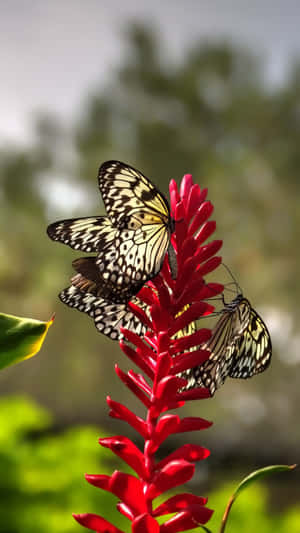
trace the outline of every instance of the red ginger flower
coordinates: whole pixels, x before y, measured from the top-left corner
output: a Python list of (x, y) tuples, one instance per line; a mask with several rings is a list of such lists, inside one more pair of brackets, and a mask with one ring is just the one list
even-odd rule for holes
[[(172, 279), (167, 256), (160, 273), (139, 292), (138, 297), (148, 305), (148, 314), (136, 305), (129, 304), (132, 310), (146, 326), (148, 331), (143, 339), (133, 332), (123, 329), (125, 339), (120, 342), (121, 349), (147, 376), (148, 382), (143, 375), (132, 370), (125, 374), (117, 365), (115, 370), (121, 380), (145, 406), (147, 412), (145, 420), (138, 416), (123, 405), (108, 397), (107, 402), (110, 408), (110, 416), (125, 421), (145, 439), (144, 452), (140, 451), (131, 440), (123, 436), (118, 436), (100, 439), (100, 444), (110, 449), (134, 470), (136, 476), (116, 470), (112, 475), (86, 475), (87, 481), (99, 488), (111, 492), (120, 499), (116, 509), (131, 521), (131, 531), (135, 533), (174, 533), (191, 529), (207, 522), (213, 511), (206, 507), (207, 499), (187, 493), (181, 493), (171, 497), (157, 507), (153, 506), (153, 501), (157, 496), (190, 480), (195, 472), (195, 462), (205, 459), (209, 454), (208, 450), (198, 445), (185, 444), (159, 462), (154, 457), (160, 445), (172, 434), (207, 429), (212, 423), (198, 417), (181, 417), (165, 412), (184, 405), (185, 401), (209, 397), (209, 390), (200, 387), (187, 391), (183, 390), (188, 381), (178, 376), (187, 370), (203, 363), (210, 354), (200, 347), (212, 335), (209, 329), (200, 329), (189, 335), (187, 328), (191, 322), (212, 312), (214, 308), (204, 300), (223, 291), (223, 286), (215, 283), (205, 283), (203, 277), (215, 269), (221, 262), (221, 258), (215, 256), (223, 242), (218, 240), (203, 244), (215, 230), (215, 221), (207, 221), (213, 210), (212, 204), (206, 200), (207, 191), (194, 184), (191, 175), (184, 175), (179, 192), (173, 180), (170, 184), (171, 209), (177, 225), (171, 239), (177, 256), (178, 274), (176, 281)], [(105, 533), (123, 533), (118, 528), (100, 516), (88, 513), (73, 516), (80, 524), (94, 531)], [(156, 517), (173, 513), (172, 517), (159, 526)]]

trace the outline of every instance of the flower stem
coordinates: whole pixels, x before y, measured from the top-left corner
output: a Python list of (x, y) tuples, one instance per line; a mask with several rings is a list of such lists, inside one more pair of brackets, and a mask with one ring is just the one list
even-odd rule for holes
[(224, 533), (225, 531), (225, 529), (230, 510), (234, 501), (234, 496), (231, 496), (228, 502), (223, 516), (219, 533)]

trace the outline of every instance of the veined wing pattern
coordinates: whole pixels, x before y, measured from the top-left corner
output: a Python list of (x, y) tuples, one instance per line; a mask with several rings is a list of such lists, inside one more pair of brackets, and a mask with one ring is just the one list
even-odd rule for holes
[(184, 376), (188, 381), (187, 389), (202, 386), (209, 388), (212, 396), (224, 382), (227, 377), (246, 379), (264, 371), (270, 364), (272, 353), (272, 348), (270, 335), (263, 320), (253, 308), (248, 300), (239, 294), (234, 300), (225, 306), (217, 323), (213, 329), (211, 338), (200, 347), (212, 353), (203, 364), (186, 372)]
[[(90, 262), (89, 258), (81, 258), (75, 266), (77, 271), (87, 277), (97, 281), (99, 296), (116, 303), (123, 303), (129, 301), (131, 297), (137, 293), (146, 281), (156, 276), (160, 270), (167, 250), (171, 246), (170, 240), (174, 227), (167, 200), (144, 175), (130, 166), (117, 161), (108, 161), (100, 167), (98, 176), (100, 189), (107, 212), (108, 217), (89, 217), (78, 219), (62, 220), (50, 225), (47, 230), (50, 238), (64, 243), (77, 250), (88, 252), (93, 252), (97, 254)], [(92, 267), (92, 272), (88, 272)]]

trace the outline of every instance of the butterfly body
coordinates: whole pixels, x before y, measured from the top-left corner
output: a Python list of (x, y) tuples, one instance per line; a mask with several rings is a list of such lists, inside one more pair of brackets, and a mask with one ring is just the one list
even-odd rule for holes
[(249, 301), (239, 293), (236, 298), (225, 306), (217, 323), (213, 329), (211, 338), (200, 347), (210, 352), (210, 356), (203, 364), (188, 371), (184, 376), (188, 382), (187, 389), (202, 386), (209, 388), (212, 396), (224, 382), (227, 377), (247, 379), (265, 370), (270, 364), (272, 352), (272, 348), (270, 336), (266, 326), (259, 314), (253, 309)]
[[(75, 249), (90, 253), (94, 252), (96, 256), (89, 258), (81, 258), (74, 263), (74, 268), (87, 279), (96, 284), (98, 296), (115, 303), (126, 303), (139, 291), (146, 281), (151, 279), (157, 275), (161, 268), (167, 251), (171, 245), (171, 235), (174, 230), (174, 222), (171, 216), (167, 200), (143, 174), (132, 167), (118, 161), (108, 161), (100, 167), (98, 177), (99, 187), (108, 216), (90, 217), (75, 219), (63, 220), (50, 225), (47, 230), (49, 236), (54, 240), (62, 242)], [(172, 277), (176, 277), (176, 265)]]

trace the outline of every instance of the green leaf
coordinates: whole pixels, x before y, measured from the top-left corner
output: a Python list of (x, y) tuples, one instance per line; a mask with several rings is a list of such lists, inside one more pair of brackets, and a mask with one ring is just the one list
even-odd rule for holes
[(298, 465), (295, 464), (291, 465), (274, 465), (262, 468), (253, 472), (243, 479), (233, 494), (230, 498), (228, 502), (223, 516), (220, 531), (220, 533), (224, 533), (230, 511), (233, 504), (239, 494), (251, 484), (255, 481), (272, 473), (280, 472), (289, 470), (293, 470)]
[(293, 470), (298, 465), (294, 464), (292, 465), (273, 465), (266, 467), (260, 469), (253, 472), (246, 477), (241, 482), (238, 486), (233, 495), (234, 501), (238, 495), (253, 482), (267, 475), (278, 472)]
[(52, 324), (54, 319), (54, 316), (47, 322), (40, 321), (32, 319), (15, 317), (16, 316), (0, 313), (0, 369), (24, 360), (33, 356), (39, 351), (43, 343), (48, 330)]

